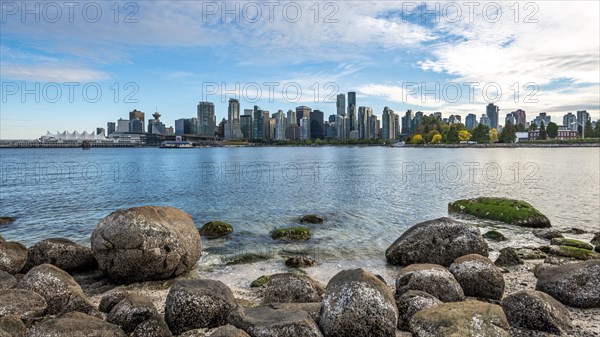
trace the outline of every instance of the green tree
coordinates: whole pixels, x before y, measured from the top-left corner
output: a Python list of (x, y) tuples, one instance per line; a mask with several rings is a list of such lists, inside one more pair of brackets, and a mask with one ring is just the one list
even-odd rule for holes
[(451, 125), (448, 131), (446, 141), (448, 143), (458, 143), (459, 139), (459, 135), (458, 130), (454, 125)]
[(489, 127), (483, 124), (478, 124), (478, 126), (473, 129), (472, 136), (471, 140), (472, 140), (478, 143), (488, 143), (490, 142), (489, 131)]
[(584, 134), (586, 139), (587, 138), (593, 138), (595, 133), (594, 134), (594, 130), (592, 126), (591, 121), (588, 120), (585, 125)]
[(546, 127), (545, 129), (544, 121), (541, 121), (540, 128), (539, 136), (538, 139), (541, 140), (546, 140), (547, 138)]
[(596, 126), (594, 130), (594, 137), (596, 138), (600, 138), (600, 120), (597, 120), (596, 122)]
[(436, 130), (431, 130), (426, 134), (425, 139), (428, 142), (426, 143), (430, 143), (435, 135), (437, 134), (438, 136), (440, 133), (440, 132)]
[(538, 125), (535, 123), (533, 122), (530, 124), (529, 131), (534, 131), (538, 129)]
[(556, 123), (552, 122), (550, 122), (547, 127), (546, 130), (547, 136), (551, 139), (555, 139), (558, 135), (558, 126)]
[(499, 137), (500, 142), (505, 143), (513, 143), (516, 139), (516, 127), (511, 123), (507, 123), (502, 130)]

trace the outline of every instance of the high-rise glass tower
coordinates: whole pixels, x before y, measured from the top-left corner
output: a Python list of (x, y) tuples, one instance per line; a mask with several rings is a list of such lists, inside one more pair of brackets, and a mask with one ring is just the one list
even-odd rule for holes
[(338, 94), (337, 97), (337, 106), (336, 104), (337, 110), (337, 115), (341, 116), (345, 116), (346, 114), (346, 99), (344, 94)]
[(486, 114), (489, 120), (489, 127), (492, 128), (498, 128), (499, 118), (499, 107), (493, 104), (494, 103), (489, 103), (486, 108)]
[(226, 133), (225, 138), (230, 139), (239, 139), (243, 137), (240, 124), (240, 105), (238, 100), (232, 98), (229, 100), (228, 113), (228, 121)]
[(214, 136), (215, 132), (216, 124), (215, 119), (214, 104), (211, 102), (200, 102), (197, 107), (198, 128), (198, 134), (208, 136)]
[(350, 125), (350, 130), (348, 131), (352, 131), (357, 130), (357, 114), (356, 97), (356, 93), (354, 92), (348, 92), (348, 102), (347, 115), (349, 119)]

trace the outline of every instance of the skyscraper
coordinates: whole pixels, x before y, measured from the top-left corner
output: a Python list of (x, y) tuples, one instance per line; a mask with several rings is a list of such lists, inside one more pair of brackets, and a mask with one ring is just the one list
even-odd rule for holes
[(275, 139), (278, 140), (284, 140), (286, 139), (285, 132), (287, 128), (287, 119), (284, 114), (283, 110), (279, 110), (278, 112), (274, 114), (275, 120)]
[(182, 118), (175, 121), (175, 135), (192, 134), (191, 119), (186, 119)]
[(347, 115), (349, 119), (350, 126), (350, 130), (349, 131), (357, 130), (357, 120), (356, 93), (354, 92), (348, 92), (348, 102)]
[(371, 138), (370, 135), (370, 131), (371, 131), (369, 123), (370, 118), (372, 115), (372, 108), (368, 107), (361, 106), (358, 110), (358, 121), (357, 119), (358, 127), (358, 137), (361, 139), (367, 139)]
[(253, 127), (252, 119), (252, 115), (246, 115), (246, 114), (240, 117), (240, 125), (243, 139), (249, 140), (253, 139), (252, 135)]
[(465, 123), (465, 126), (467, 130), (471, 130), (475, 128), (478, 124), (476, 115), (471, 113), (467, 115)]
[(323, 138), (323, 134), (324, 128), (323, 129), (324, 121), (324, 114), (322, 111), (318, 110), (314, 110), (310, 112), (310, 136), (312, 139)]
[(145, 132), (144, 128), (145, 118), (145, 114), (141, 111), (134, 109), (133, 111), (129, 112), (129, 120), (136, 120), (136, 119), (141, 121), (142, 129), (141, 133), (142, 132)]
[(215, 118), (214, 104), (211, 102), (200, 102), (197, 107), (198, 129), (198, 134), (213, 137), (215, 134), (216, 123)]
[(516, 125), (516, 120), (515, 116), (512, 112), (507, 114), (506, 113), (505, 122), (505, 126), (509, 124)]
[(296, 108), (296, 122), (299, 126), (302, 118), (305, 117), (310, 121), (310, 116), (311, 108), (310, 108), (306, 106), (300, 106)]
[(486, 108), (486, 114), (489, 120), (490, 125), (488, 126), (491, 128), (498, 128), (499, 118), (499, 107), (494, 105), (493, 103), (489, 103)]
[(290, 109), (287, 113), (287, 120), (288, 126), (295, 125), (297, 126), (298, 124), (296, 116), (296, 111)]
[(389, 107), (385, 107), (383, 112), (382, 119), (382, 139), (387, 140), (391, 140), (396, 138), (395, 131), (394, 121), (395, 121), (393, 109), (392, 111)]
[(523, 124), (523, 128), (527, 123), (526, 118), (526, 113), (524, 110), (520, 109), (517, 110), (512, 112), (512, 113), (515, 118), (515, 125)]
[(337, 115), (341, 116), (345, 116), (346, 114), (345, 109), (346, 111), (346, 102), (345, 95), (343, 94), (338, 94), (337, 97)]
[(563, 116), (563, 127), (569, 130), (576, 131), (577, 131), (577, 124), (576, 115), (574, 115), (571, 111)]
[(228, 113), (228, 121), (226, 133), (225, 138), (230, 139), (239, 139), (243, 137), (241, 130), (240, 121), (240, 105), (238, 100), (232, 98), (229, 100)]
[(109, 135), (115, 132), (116, 128), (116, 123), (114, 122), (107, 122), (107, 135)]
[(482, 115), (480, 119), (480, 124), (484, 125), (488, 127), (490, 127), (490, 121), (487, 114), (482, 114)]
[(402, 133), (406, 135), (408, 135), (412, 133), (411, 127), (412, 123), (413, 116), (412, 115), (412, 110), (407, 110), (404, 117), (402, 119)]
[(264, 136), (263, 135), (264, 128), (263, 123), (263, 112), (260, 107), (256, 106), (254, 106), (253, 116), (252, 121), (252, 139), (255, 140), (263, 140)]

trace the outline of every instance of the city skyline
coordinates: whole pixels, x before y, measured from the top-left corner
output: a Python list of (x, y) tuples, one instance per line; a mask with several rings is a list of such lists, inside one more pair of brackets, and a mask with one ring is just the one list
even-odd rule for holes
[[(197, 4), (184, 2), (168, 6), (164, 3), (133, 2), (137, 9), (134, 13), (120, 2), (117, 10), (101, 3), (104, 15), (93, 24), (77, 7), (71, 23), (65, 7), (62, 19), (51, 23), (42, 6), (36, 18), (34, 4), (23, 17), (20, 8), (9, 8), (2, 22), (1, 62), (3, 95), (0, 134), (1, 139), (35, 138), (47, 130), (91, 130), (124, 117), (124, 113), (137, 109), (150, 113), (158, 110), (169, 127), (176, 119), (195, 115), (194, 105), (201, 101), (213, 101), (216, 121), (228, 117), (228, 91), (243, 91), (238, 97), (242, 109), (256, 105), (272, 112), (306, 105), (327, 115), (336, 114), (336, 94), (356, 91), (356, 116), (360, 106), (371, 107), (378, 116), (386, 105), (395, 111), (437, 111), (462, 116), (463, 122), (469, 113), (482, 114), (481, 106), (490, 103), (482, 96), (482, 88), (494, 88), (496, 83), (503, 91), (499, 101), (501, 125), (505, 113), (519, 109), (534, 113), (546, 112), (557, 121), (566, 113), (587, 110), (595, 121), (599, 115), (599, 30), (597, 26), (599, 7), (598, 2), (575, 2), (565, 6), (549, 2), (536, 3), (535, 15), (521, 2), (518, 16), (512, 3), (499, 3), (499, 20), (490, 20), (478, 7), (472, 20), (450, 21), (453, 8), (437, 9), (438, 16), (420, 16), (422, 11), (436, 11), (435, 3), (410, 8), (394, 2), (332, 2), (332, 9), (319, 2), (321, 12), (317, 13), (306, 3), (298, 3), (304, 14), (295, 23), (276, 9), (273, 19), (262, 18), (230, 17), (223, 21), (220, 15), (207, 13), (206, 2)], [(296, 84), (303, 92), (297, 101), (286, 101), (282, 88), (293, 98)], [(454, 102), (452, 89), (463, 88), (459, 99)], [(91, 102), (98, 87), (103, 92), (98, 102)], [(262, 91), (262, 100), (251, 102), (258, 91)], [(269, 88), (278, 82), (271, 101)], [(437, 98), (426, 94), (432, 90), (437, 91)], [(61, 96), (56, 100), (55, 90), (61, 90)], [(480, 82), (476, 85), (464, 85), (469, 82)], [(566, 15), (574, 20), (562, 20)]]

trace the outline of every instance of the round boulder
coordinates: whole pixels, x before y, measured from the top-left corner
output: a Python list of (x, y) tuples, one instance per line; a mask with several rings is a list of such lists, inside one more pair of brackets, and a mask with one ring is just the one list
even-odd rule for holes
[(420, 311), (415, 314), (410, 321), (410, 325), (411, 331), (415, 337), (450, 336), (505, 337), (509, 337), (509, 325), (502, 308), (498, 305), (477, 301), (465, 301), (463, 302), (443, 303)]
[(151, 300), (143, 296), (135, 294), (129, 294), (113, 307), (108, 315), (107, 320), (109, 322), (120, 326), (124, 331), (129, 333), (132, 332), (136, 329), (137, 325), (153, 317), (158, 316), (158, 312)]
[(100, 221), (93, 232), (91, 239), (91, 245), (100, 269), (104, 271), (109, 277), (118, 282), (123, 283), (171, 278), (182, 274), (193, 268), (201, 254), (201, 242), (199, 233), (190, 215), (181, 210), (170, 207), (145, 206), (122, 210), (117, 210)]
[(509, 322), (512, 326), (553, 333), (560, 335), (569, 327), (570, 321), (567, 309), (559, 302), (546, 293), (532, 290), (521, 290), (502, 299), (502, 306)]
[(325, 336), (332, 337), (359, 336), (384, 337), (394, 336), (397, 324), (398, 312), (393, 295), (388, 287), (374, 275), (362, 269), (342, 270), (329, 281), (320, 311), (319, 323), (321, 330)]
[(17, 282), (15, 277), (12, 275), (4, 271), (0, 270), (0, 290), (12, 288)]
[(525, 263), (517, 253), (515, 249), (511, 247), (507, 247), (500, 250), (500, 254), (494, 263), (498, 266), (512, 266), (521, 265)]
[[(323, 337), (316, 323), (306, 311), (300, 309), (282, 308), (268, 304), (267, 306), (249, 307), (239, 307), (233, 310), (229, 318), (229, 323), (237, 328), (242, 330), (251, 336), (256, 337)], [(230, 329), (231, 334), (222, 333), (217, 336), (247, 336), (235, 330)]]
[(106, 313), (110, 313), (113, 307), (126, 297), (129, 293), (123, 288), (115, 288), (105, 293), (102, 297), (99, 304), (99, 311)]
[(585, 262), (573, 263), (551, 267), (544, 269), (539, 275), (536, 287), (536, 290), (544, 292), (550, 295), (562, 303), (573, 307), (582, 308), (596, 308), (600, 307), (600, 270), (600, 260), (590, 260)]
[(398, 329), (403, 330), (409, 330), (409, 322), (413, 315), (419, 311), (433, 306), (442, 303), (439, 299), (425, 292), (413, 290), (409, 290), (401, 295), (396, 297), (396, 303), (399, 311), (398, 324)]
[(20, 272), (25, 265), (27, 261), (27, 256), (28, 252), (26, 247), (20, 243), (16, 242), (5, 242), (0, 244), (0, 270), (7, 272), (14, 275)]
[(16, 315), (23, 321), (27, 322), (37, 317), (41, 316), (45, 313), (47, 306), (46, 302), (43, 297), (36, 293), (28, 290), (12, 289), (5, 290), (0, 290), (0, 317), (12, 315)]
[(447, 267), (457, 258), (469, 254), (478, 254), (484, 256), (488, 256), (488, 246), (479, 229), (474, 226), (445, 217), (420, 223), (413, 226), (401, 235), (386, 251), (386, 258), (389, 264), (404, 266), (417, 263), (429, 263), (442, 265)]
[(82, 318), (85, 316), (79, 315), (77, 316), (71, 316), (46, 320), (34, 326), (29, 332), (28, 337), (68, 336), (69, 337), (127, 337), (127, 334), (116, 325), (95, 319), (92, 317)]
[(31, 269), (17, 284), (15, 288), (33, 291), (41, 295), (45, 300), (47, 304), (47, 314), (53, 315), (73, 311), (78, 311), (84, 313), (95, 314), (97, 311), (85, 296), (82, 289), (78, 283), (67, 273), (53, 265), (46, 264), (42, 264)]
[(171, 331), (175, 334), (179, 334), (186, 331), (201, 328), (213, 328), (227, 324), (227, 319), (232, 310), (237, 306), (234, 296), (229, 287), (220, 281), (210, 280), (182, 280), (176, 282), (170, 289), (166, 299), (165, 310), (165, 320)]
[(91, 249), (75, 243), (70, 240), (62, 238), (52, 238), (38, 242), (28, 249), (28, 257), (27, 262), (24, 268), (24, 272), (29, 271), (32, 267), (46, 263), (54, 265), (63, 270), (69, 272), (84, 271), (96, 269), (97, 264)]
[(503, 275), (500, 269), (494, 265), (494, 263), (486, 257), (475, 254), (471, 254), (459, 258), (455, 260), (449, 269), (462, 288), (466, 296), (499, 300), (502, 299), (505, 287), (505, 283)]
[(460, 285), (452, 274), (442, 266), (433, 264), (414, 264), (400, 270), (396, 283), (396, 297), (400, 296), (404, 293), (410, 290), (417, 290), (422, 291), (434, 296), (444, 302), (455, 302), (464, 300), (464, 292)]
[(264, 301), (266, 303), (297, 303), (320, 302), (325, 291), (324, 287), (316, 281), (309, 277), (304, 275), (300, 275), (292, 273), (273, 274), (266, 286)]
[[(27, 328), (19, 317), (14, 315), (4, 316), (4, 317), (0, 318), (0, 336), (15, 337), (25, 337), (27, 333)], [(8, 335), (2, 335), (3, 332)]]
[(172, 334), (163, 318), (158, 316), (155, 316), (148, 319), (137, 325), (135, 329), (131, 335), (131, 337), (172, 337)]

